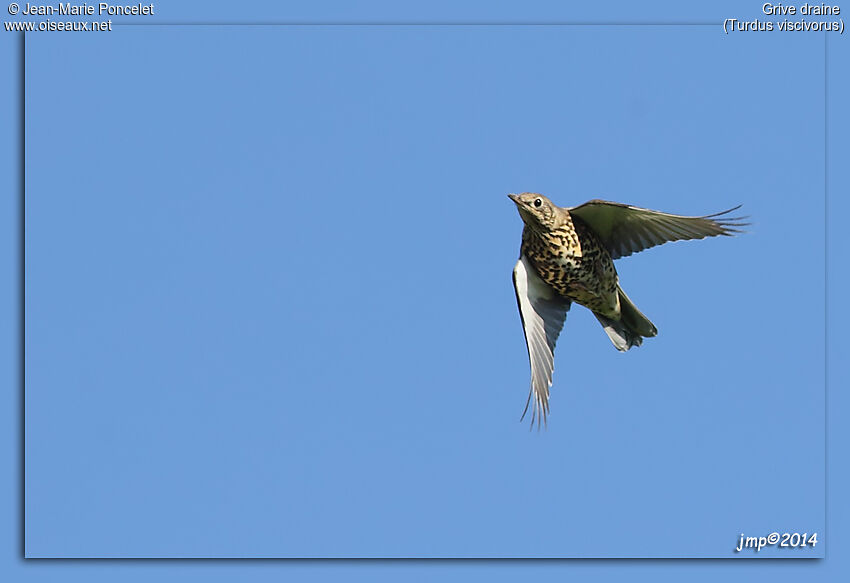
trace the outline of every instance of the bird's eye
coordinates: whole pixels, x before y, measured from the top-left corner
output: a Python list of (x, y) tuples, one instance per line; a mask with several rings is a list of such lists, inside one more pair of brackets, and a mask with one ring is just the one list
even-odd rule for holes
[(542, 204), (542, 200), (538, 198), (537, 200), (536, 198), (533, 204), (534, 204), (534, 206), (539, 208)]

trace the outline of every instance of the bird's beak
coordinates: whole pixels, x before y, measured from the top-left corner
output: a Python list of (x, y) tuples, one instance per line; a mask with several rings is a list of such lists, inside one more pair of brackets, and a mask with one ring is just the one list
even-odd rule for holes
[(519, 204), (520, 202), (519, 197), (515, 194), (509, 194), (507, 195), (514, 203)]

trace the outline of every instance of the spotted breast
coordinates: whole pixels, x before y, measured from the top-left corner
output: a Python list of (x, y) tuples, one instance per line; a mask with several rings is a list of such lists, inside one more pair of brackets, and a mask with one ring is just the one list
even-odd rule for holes
[(523, 231), (522, 251), (529, 259), (540, 277), (560, 294), (594, 311), (613, 318), (619, 317), (618, 276), (610, 254), (593, 231), (588, 228), (580, 219), (571, 218), (557, 229), (541, 233), (526, 226)]

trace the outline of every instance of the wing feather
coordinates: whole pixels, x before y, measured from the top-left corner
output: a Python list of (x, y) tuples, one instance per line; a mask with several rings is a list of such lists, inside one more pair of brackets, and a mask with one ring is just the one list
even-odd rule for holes
[(546, 422), (549, 410), (549, 389), (552, 383), (552, 375), (554, 367), (554, 348), (571, 304), (570, 301), (558, 296), (536, 273), (527, 258), (523, 254), (514, 268), (513, 277), (518, 306), (526, 340), (531, 371), (531, 384), (525, 409), (522, 416), (524, 418), (534, 397), (534, 404), (532, 410), (532, 426)]
[(632, 254), (670, 241), (700, 239), (713, 236), (730, 236), (740, 232), (749, 223), (743, 222), (746, 217), (731, 217), (727, 215), (738, 209), (740, 205), (722, 212), (696, 217), (675, 215), (603, 200), (593, 200), (568, 210), (571, 216), (579, 218), (597, 233), (612, 255), (613, 259), (628, 256)]

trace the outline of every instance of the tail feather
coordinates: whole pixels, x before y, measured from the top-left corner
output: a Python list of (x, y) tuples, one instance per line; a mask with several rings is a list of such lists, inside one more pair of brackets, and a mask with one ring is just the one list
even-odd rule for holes
[(618, 293), (620, 302), (621, 316), (622, 321), (633, 331), (638, 334), (645, 337), (653, 337), (657, 335), (657, 329), (651, 321), (635, 306), (622, 289), (618, 287)]
[(621, 316), (620, 320), (614, 320), (600, 314), (594, 313), (614, 345), (619, 351), (626, 351), (635, 346), (640, 346), (642, 342), (642, 337), (654, 337), (657, 333), (657, 329), (651, 321), (642, 313), (636, 307), (622, 290), (618, 288)]
[(622, 351), (626, 351), (634, 346), (640, 346), (642, 342), (642, 337), (625, 326), (622, 321), (616, 321), (595, 312), (594, 313), (617, 350)]

